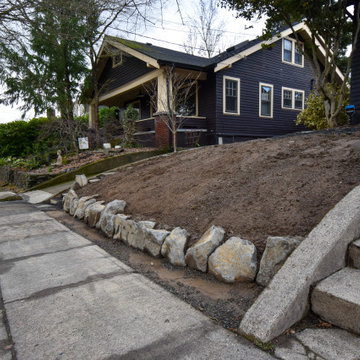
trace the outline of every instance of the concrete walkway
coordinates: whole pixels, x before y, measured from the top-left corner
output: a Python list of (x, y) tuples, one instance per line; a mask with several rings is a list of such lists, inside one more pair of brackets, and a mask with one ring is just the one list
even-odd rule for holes
[(0, 327), (0, 359), (138, 359), (267, 359), (271, 357), (257, 348), (251, 343), (217, 325), (201, 313), (127, 266), (84, 238), (74, 233), (30, 204), (21, 201), (0, 203), (0, 278), (3, 312), (3, 323)]

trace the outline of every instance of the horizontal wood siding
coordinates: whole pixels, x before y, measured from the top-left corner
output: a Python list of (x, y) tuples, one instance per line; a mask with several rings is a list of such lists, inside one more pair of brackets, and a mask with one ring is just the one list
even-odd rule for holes
[(177, 118), (177, 122), (181, 125), (180, 128), (183, 129), (206, 129), (207, 127), (207, 119), (203, 118), (193, 118), (189, 117), (191, 118)]
[[(217, 118), (216, 129), (217, 134), (237, 136), (245, 138), (274, 136), (288, 133), (303, 130), (295, 125), (296, 118), (299, 111), (293, 110), (286, 110), (281, 108), (282, 87), (286, 87), (305, 91), (305, 97), (309, 96), (311, 81), (314, 77), (308, 60), (304, 58), (304, 67), (300, 67), (288, 64), (282, 62), (282, 40), (279, 40), (272, 49), (260, 50), (249, 56), (233, 64), (231, 68), (220, 71), (216, 73), (216, 114)], [(240, 78), (240, 115), (223, 115), (223, 76), (227, 75), (231, 77)], [(273, 85), (273, 118), (263, 118), (259, 117), (259, 82)]]
[(215, 143), (216, 121), (216, 101), (214, 101), (216, 94), (216, 74), (208, 72), (207, 80), (198, 82), (198, 115), (201, 116), (206, 117), (206, 121), (208, 133), (209, 144)]
[(123, 56), (123, 63), (115, 68), (112, 67), (112, 58), (109, 58), (100, 77), (99, 82), (100, 86), (104, 85), (104, 88), (101, 93), (102, 95), (114, 90), (119, 87), (125, 84), (154, 70), (154, 69), (146, 67), (146, 63), (134, 57), (130, 56)]
[(136, 132), (154, 131), (155, 129), (155, 119), (153, 118), (142, 121), (137, 121), (136, 124)]

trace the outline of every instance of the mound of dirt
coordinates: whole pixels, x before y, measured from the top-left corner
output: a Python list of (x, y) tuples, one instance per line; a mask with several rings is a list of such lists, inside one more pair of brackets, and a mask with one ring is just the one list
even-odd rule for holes
[(125, 199), (128, 205), (127, 212), (138, 218), (153, 220), (165, 227), (181, 226), (191, 233), (193, 242), (212, 224), (224, 227), (228, 237), (236, 235), (254, 242), (260, 253), (264, 250), (266, 236), (306, 235), (338, 201), (360, 182), (360, 128), (327, 132), (316, 132), (307, 134), (224, 145), (204, 147), (150, 160), (136, 166), (128, 167), (80, 190), (80, 196), (98, 193), (102, 200)]

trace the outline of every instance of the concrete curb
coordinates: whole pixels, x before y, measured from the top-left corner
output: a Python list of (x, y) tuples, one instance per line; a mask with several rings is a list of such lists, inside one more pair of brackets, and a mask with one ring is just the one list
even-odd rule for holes
[(245, 315), (239, 327), (241, 333), (265, 343), (273, 339), (303, 317), (308, 308), (308, 299), (311, 286), (320, 280), (345, 267), (346, 253), (349, 244), (360, 236), (360, 185), (345, 196), (323, 219), (310, 233), (307, 237), (292, 254)]

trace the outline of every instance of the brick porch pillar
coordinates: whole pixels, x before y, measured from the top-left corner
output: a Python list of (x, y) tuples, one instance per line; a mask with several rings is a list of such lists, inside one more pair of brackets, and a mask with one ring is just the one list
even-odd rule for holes
[(156, 147), (161, 148), (166, 148), (170, 147), (170, 131), (167, 125), (165, 124), (169, 122), (168, 115), (165, 113), (156, 113), (155, 115), (154, 113), (155, 119), (155, 135)]

